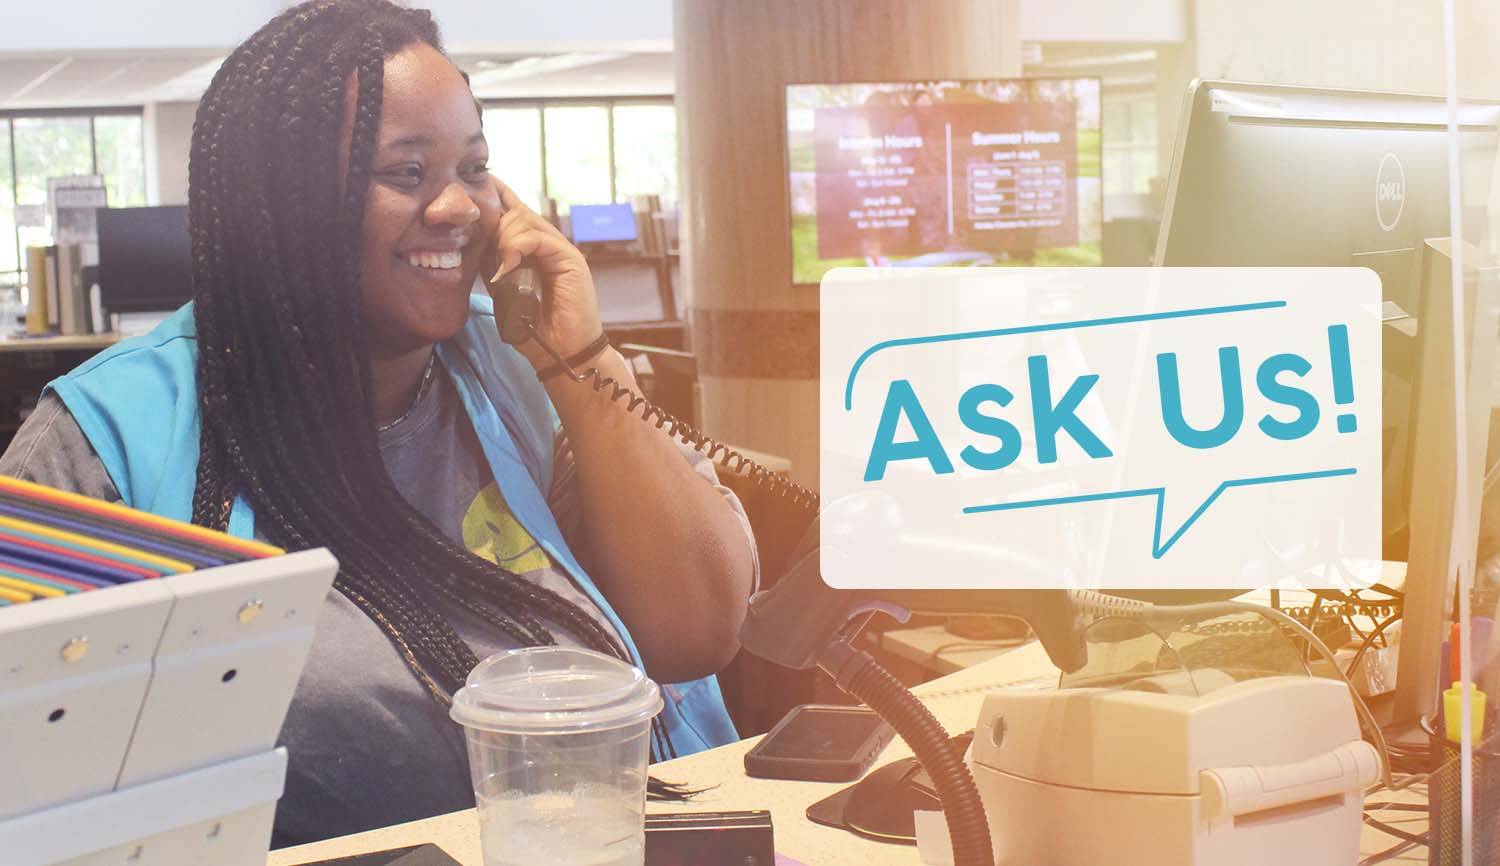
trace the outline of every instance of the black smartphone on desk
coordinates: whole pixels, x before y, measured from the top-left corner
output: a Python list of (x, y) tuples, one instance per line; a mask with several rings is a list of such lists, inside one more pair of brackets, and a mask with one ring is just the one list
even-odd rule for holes
[(860, 777), (893, 737), (894, 732), (875, 712), (865, 707), (807, 704), (793, 708), (744, 758), (747, 775), (763, 778), (834, 782), (851, 781)]

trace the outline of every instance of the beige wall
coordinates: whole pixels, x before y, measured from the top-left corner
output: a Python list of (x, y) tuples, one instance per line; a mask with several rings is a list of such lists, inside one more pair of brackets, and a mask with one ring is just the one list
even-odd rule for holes
[(1020, 5), (1020, 38), (1027, 42), (1104, 43), (1158, 43), (1183, 41), (1186, 37), (1189, 0), (1021, 0)]
[(1197, 0), (1194, 9), (1198, 76), (1208, 78), (1359, 89), (1435, 93), (1442, 93), (1442, 0), (1256, 0)]
[(158, 205), (186, 204), (188, 200), (188, 165), (191, 142), (192, 126), (198, 103), (194, 102), (151, 103), (145, 107), (143, 122), (145, 145), (147, 199), (149, 204)]
[(1500, 100), (1500, 5), (1491, 0), (1455, 0), (1455, 32), (1457, 44), (1457, 75), (1459, 92), (1467, 96), (1490, 100)]
[(753, 0), (676, 0), (674, 26), (682, 206), (683, 275), (688, 286), (693, 346), (699, 358), (704, 429), (724, 441), (791, 458), (795, 479), (816, 485), (818, 474), (818, 288), (791, 284), (785, 156), (785, 85), (796, 82), (838, 82), (1014, 76), (1022, 69), (1018, 0)]

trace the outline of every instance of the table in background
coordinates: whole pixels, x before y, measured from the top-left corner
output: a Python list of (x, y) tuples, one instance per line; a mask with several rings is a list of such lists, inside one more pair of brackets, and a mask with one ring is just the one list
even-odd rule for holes
[(1016, 647), (1018, 641), (1001, 639), (990, 640), (965, 638), (952, 633), (945, 624), (934, 624), (908, 628), (894, 628), (880, 634), (879, 647), (893, 657), (909, 662), (932, 674), (947, 675), (975, 666), (1003, 654)]
[(80, 364), (96, 353), (125, 338), (120, 334), (104, 333), (91, 335), (30, 337), (22, 336), (0, 338), (0, 452), (4, 451), (21, 422), (20, 413), (23, 408), (29, 408), (47, 382)]
[(31, 352), (89, 351), (96, 352), (113, 345), (123, 339), (122, 335), (115, 333), (103, 333), (87, 335), (55, 335), (28, 337), (22, 336), (0, 338), (0, 353)]

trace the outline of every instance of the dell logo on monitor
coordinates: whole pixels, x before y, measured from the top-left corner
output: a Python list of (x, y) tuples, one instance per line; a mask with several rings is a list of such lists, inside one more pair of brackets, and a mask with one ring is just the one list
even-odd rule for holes
[(1394, 230), (1402, 214), (1406, 190), (1406, 181), (1402, 164), (1395, 154), (1388, 152), (1382, 158), (1377, 171), (1376, 184), (1376, 214), (1378, 223), (1383, 230), (1388, 232)]

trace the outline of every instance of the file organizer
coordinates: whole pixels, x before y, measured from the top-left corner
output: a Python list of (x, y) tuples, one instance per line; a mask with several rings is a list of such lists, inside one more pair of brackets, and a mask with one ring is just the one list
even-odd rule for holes
[[(161, 566), (157, 575), (78, 589), (0, 607), (0, 861), (7, 866), (263, 866), (288, 757), (275, 743), (338, 565), (323, 549), (266, 557), (267, 548), (63, 494), (50, 513), (15, 518), (18, 497), (45, 500), (52, 492), (0, 478), (0, 554), (27, 555), (26, 539), (118, 563), (134, 555), (128, 540), (155, 537), (177, 553), (198, 551), (200, 562), (189, 569)], [(12, 557), (8, 567), (33, 585), (66, 576), (67, 564), (43, 548), (30, 559)], [(123, 533), (113, 552), (89, 548), (112, 525)], [(67, 540), (45, 532), (70, 519), (77, 523)]]

